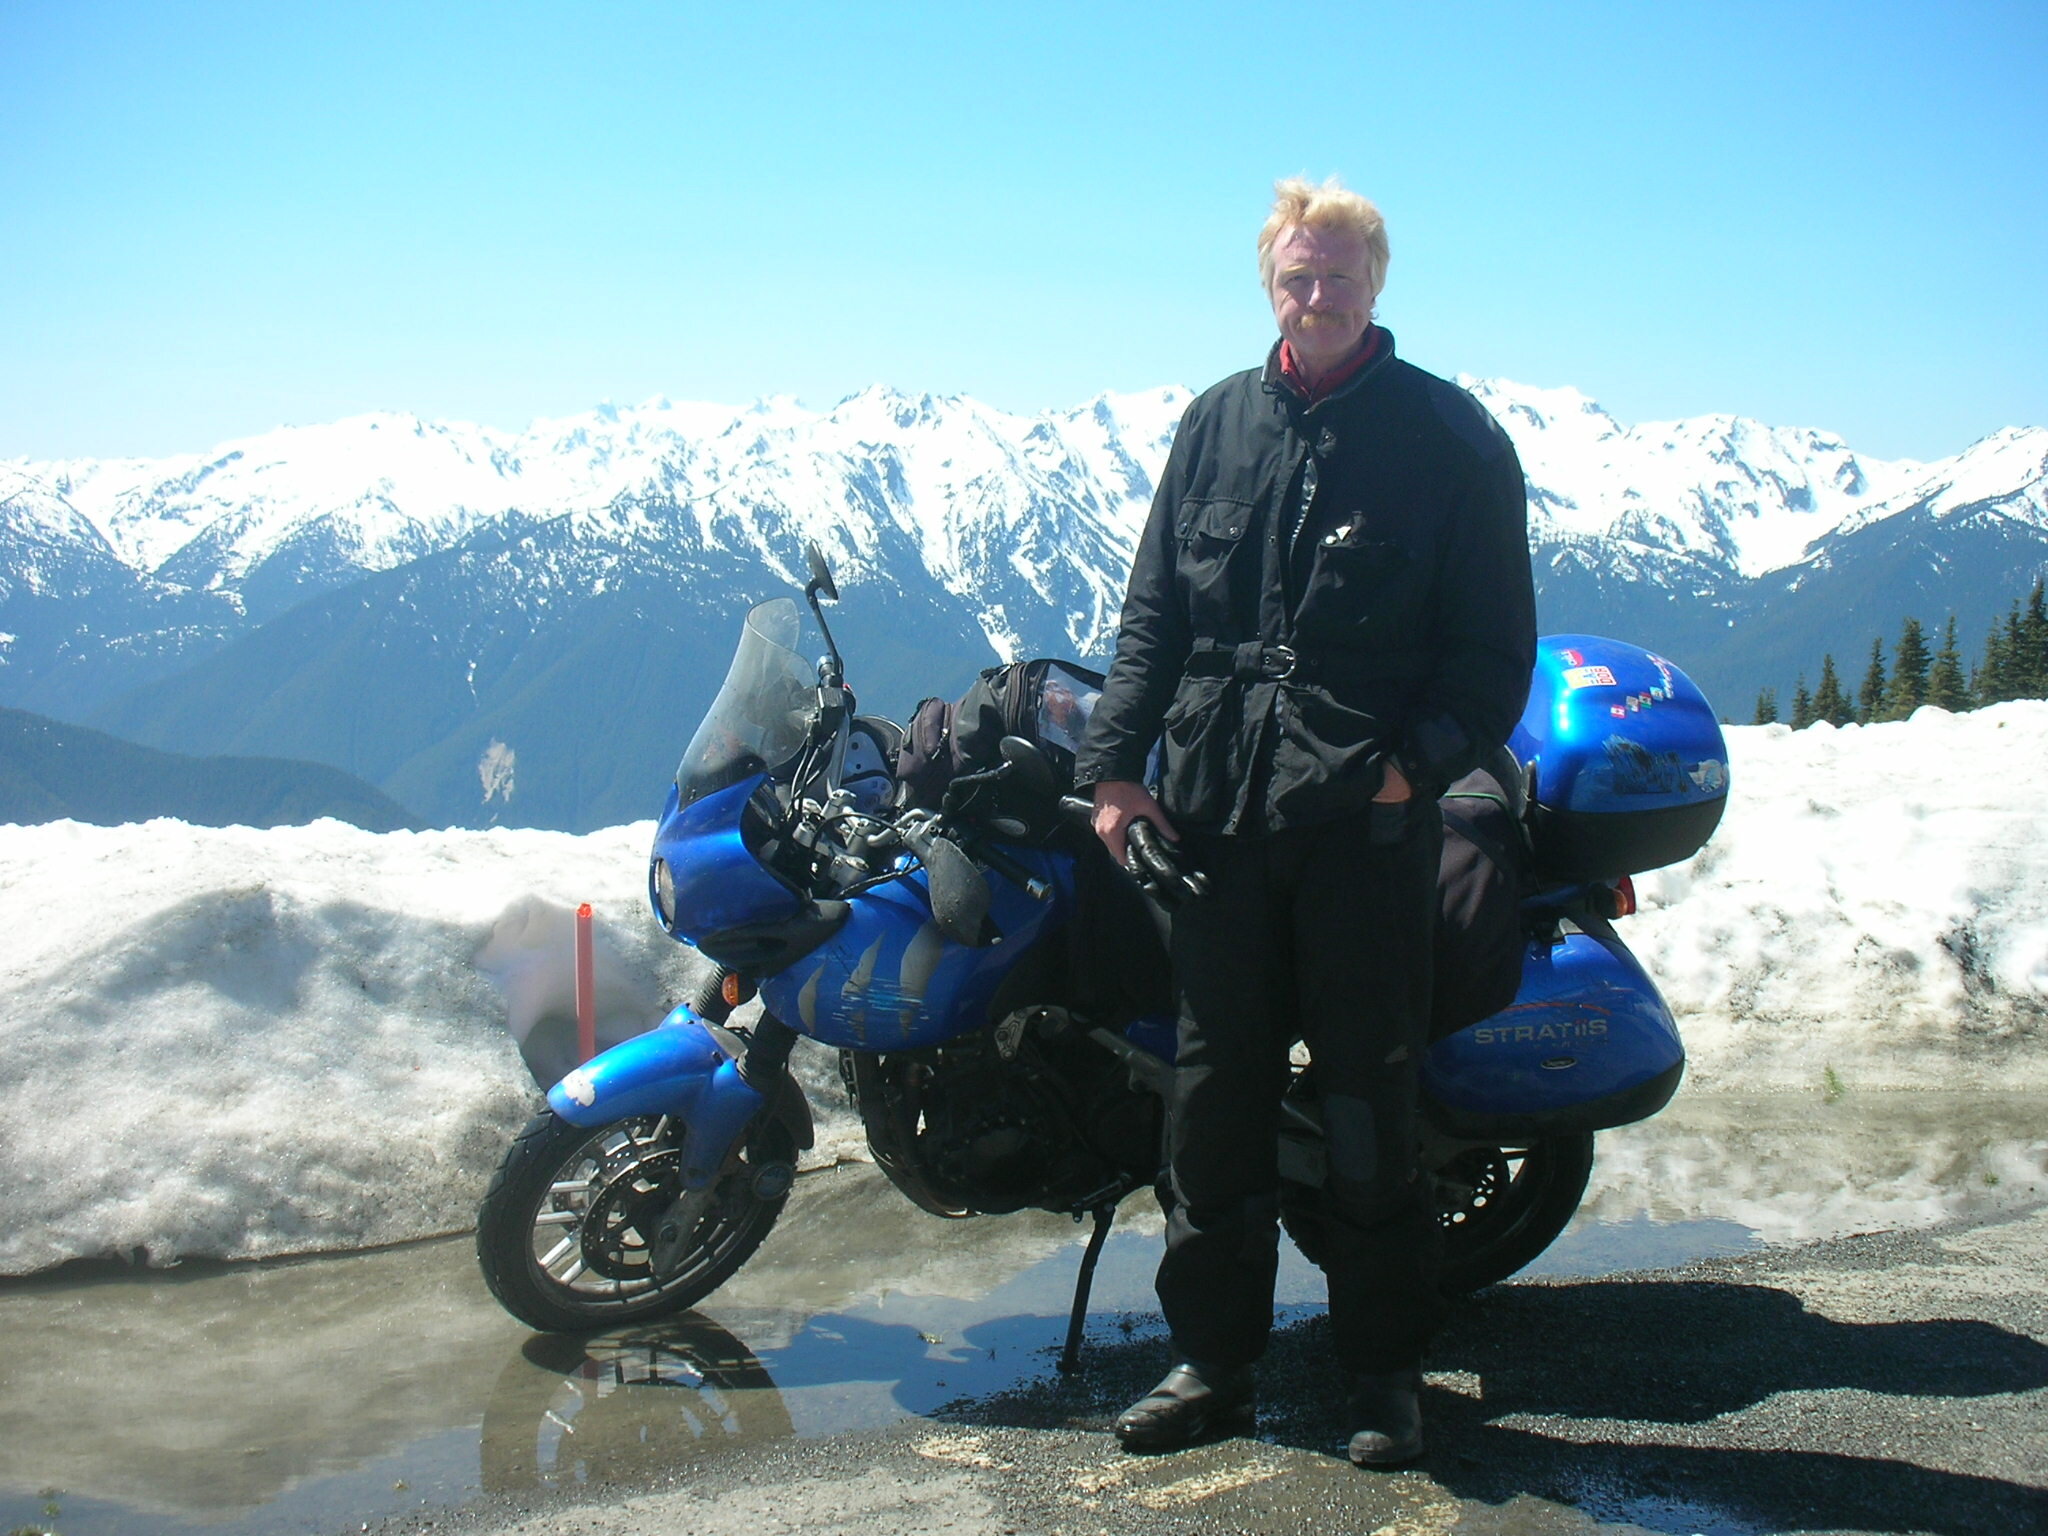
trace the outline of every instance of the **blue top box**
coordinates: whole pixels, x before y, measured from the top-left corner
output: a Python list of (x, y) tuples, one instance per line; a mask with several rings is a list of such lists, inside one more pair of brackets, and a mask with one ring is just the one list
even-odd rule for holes
[(1605, 879), (1655, 868), (1690, 857), (1710, 838), (1725, 807), (1729, 783), (1725, 741), (1713, 711), (1702, 692), (1668, 660), (1634, 645), (1593, 635), (1555, 635), (1540, 639), (1529, 701), (1509, 744), (1535, 790), (1530, 829), (1539, 871), (1557, 879)]

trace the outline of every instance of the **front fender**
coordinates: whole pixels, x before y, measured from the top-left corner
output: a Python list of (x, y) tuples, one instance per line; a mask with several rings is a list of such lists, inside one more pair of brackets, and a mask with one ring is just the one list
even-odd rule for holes
[[(683, 1179), (686, 1187), (699, 1188), (715, 1176), (736, 1141), (769, 1101), (740, 1074), (736, 1038), (712, 1027), (685, 1006), (676, 1008), (660, 1026), (616, 1045), (565, 1075), (546, 1095), (552, 1111), (574, 1125), (591, 1128), (636, 1116), (669, 1115), (683, 1122)], [(814, 1139), (808, 1106), (793, 1085), (774, 1096), (776, 1116), (790, 1122), (799, 1146), (809, 1146)]]

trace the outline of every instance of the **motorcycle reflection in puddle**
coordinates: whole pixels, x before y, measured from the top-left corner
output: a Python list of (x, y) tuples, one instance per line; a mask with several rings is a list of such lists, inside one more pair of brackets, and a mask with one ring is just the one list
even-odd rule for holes
[(486, 1492), (510, 1492), (598, 1483), (630, 1484), (654, 1482), (691, 1457), (794, 1435), (790, 1412), (767, 1369), (740, 1338), (705, 1317), (690, 1315), (592, 1336), (538, 1335), (527, 1338), (502, 1370), (488, 1400), (481, 1433), (481, 1476)]

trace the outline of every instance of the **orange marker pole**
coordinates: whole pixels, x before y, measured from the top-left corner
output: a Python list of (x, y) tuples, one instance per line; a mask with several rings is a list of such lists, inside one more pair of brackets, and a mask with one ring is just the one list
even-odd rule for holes
[(575, 980), (579, 1062), (587, 1061), (595, 1055), (595, 1005), (593, 911), (591, 904), (584, 902), (577, 909), (575, 936)]

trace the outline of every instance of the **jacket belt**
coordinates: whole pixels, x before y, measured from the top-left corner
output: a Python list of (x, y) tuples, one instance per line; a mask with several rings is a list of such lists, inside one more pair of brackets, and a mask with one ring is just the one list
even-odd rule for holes
[(1240, 682), (1285, 681), (1313, 685), (1368, 681), (1386, 678), (1411, 677), (1418, 674), (1419, 652), (1395, 651), (1366, 655), (1338, 653), (1305, 654), (1288, 645), (1250, 641), (1234, 645), (1198, 638), (1185, 663), (1185, 677), (1226, 677)]

